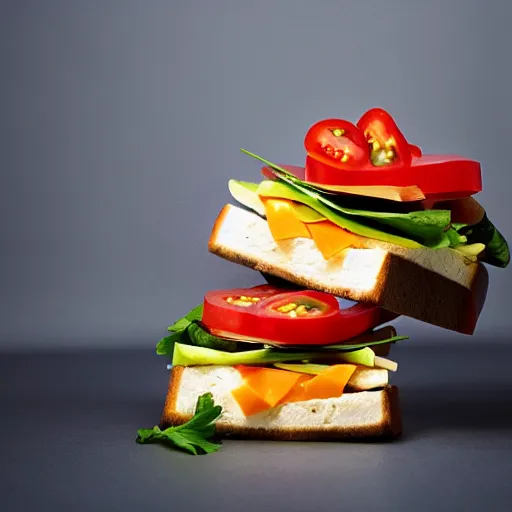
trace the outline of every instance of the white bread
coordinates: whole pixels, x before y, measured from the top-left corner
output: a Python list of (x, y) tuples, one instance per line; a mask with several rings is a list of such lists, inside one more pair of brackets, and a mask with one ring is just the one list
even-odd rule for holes
[(287, 440), (323, 440), (368, 437), (395, 437), (400, 435), (402, 427), (398, 391), (396, 387), (387, 385), (387, 372), (369, 369), (362, 371), (353, 381), (369, 386), (378, 385), (378, 390), (355, 392), (345, 392), (340, 398), (320, 399), (284, 404), (263, 412), (246, 417), (230, 392), (242, 384), (242, 377), (235, 368), (227, 366), (209, 366), (187, 367), (172, 367), (169, 383), (169, 387), (160, 426), (164, 428), (181, 424), (187, 421), (193, 416), (198, 397), (207, 392), (211, 392), (215, 403), (222, 406), (222, 414), (216, 424), (216, 429), (219, 434), (249, 438)]
[(390, 311), (451, 330), (472, 335), (485, 300), (488, 286), (488, 272), (483, 264), (470, 260), (460, 252), (447, 248), (435, 250), (428, 248), (412, 249), (368, 238), (364, 249), (347, 248), (326, 261), (311, 238), (298, 238), (276, 242), (265, 219), (250, 211), (228, 204), (220, 212), (212, 231), (208, 247), (210, 252), (233, 262), (245, 265), (258, 271), (279, 277), (306, 288), (327, 292), (351, 300), (377, 304)]

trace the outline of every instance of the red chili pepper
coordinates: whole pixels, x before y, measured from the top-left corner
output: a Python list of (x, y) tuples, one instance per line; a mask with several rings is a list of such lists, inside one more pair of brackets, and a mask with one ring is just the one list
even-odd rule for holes
[(348, 121), (337, 119), (328, 119), (319, 122), (312, 126), (307, 133), (304, 142), (307, 154), (314, 158), (320, 162), (341, 170), (360, 169), (368, 166), (370, 162), (367, 143), (361, 131), (353, 124)]
[(331, 294), (308, 290), (292, 291), (267, 285), (251, 288), (210, 291), (205, 295), (202, 322), (211, 333), (224, 338), (287, 345), (327, 345), (346, 341), (398, 316), (371, 304), (359, 303), (346, 309), (341, 309), (337, 299)]

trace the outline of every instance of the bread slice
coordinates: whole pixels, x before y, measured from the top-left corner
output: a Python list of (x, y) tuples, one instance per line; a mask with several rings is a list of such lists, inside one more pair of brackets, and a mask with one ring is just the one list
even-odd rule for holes
[(486, 297), (488, 282), (487, 270), (483, 264), (470, 260), (463, 254), (450, 248), (434, 250), (429, 248), (412, 249), (372, 239), (366, 239), (364, 248), (347, 248), (326, 261), (311, 238), (298, 238), (276, 242), (265, 219), (250, 211), (228, 204), (221, 211), (213, 228), (208, 247), (210, 252), (233, 262), (248, 266), (258, 271), (279, 277), (306, 288), (327, 292), (343, 298), (376, 304), (394, 313), (407, 316), (444, 328), (466, 334), (473, 333)]
[[(219, 434), (245, 438), (276, 440), (341, 440), (349, 438), (384, 437), (392, 438), (401, 435), (402, 425), (398, 389), (386, 383), (369, 370), (366, 376), (385, 386), (371, 391), (347, 392), (338, 398), (320, 399), (284, 404), (248, 417), (244, 415), (230, 392), (242, 383), (242, 377), (235, 368), (227, 366), (211, 366), (181, 367), (172, 367), (168, 391), (160, 426), (164, 428), (181, 424), (189, 420), (193, 415), (198, 397), (207, 392), (211, 392), (215, 403), (222, 406), (222, 414), (216, 424), (216, 429)], [(366, 377), (359, 375), (360, 383)]]

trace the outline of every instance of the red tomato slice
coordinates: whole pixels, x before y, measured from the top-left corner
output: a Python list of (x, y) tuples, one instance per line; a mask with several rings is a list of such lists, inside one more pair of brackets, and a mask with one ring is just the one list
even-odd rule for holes
[(330, 167), (307, 156), (304, 174), (305, 181), (324, 185), (339, 186), (391, 186), (400, 187), (417, 186), (428, 199), (445, 200), (471, 196), (482, 190), (481, 168), (479, 162), (458, 156), (444, 155), (423, 155), (422, 157), (414, 158), (409, 167), (397, 167), (393, 168), (379, 167), (374, 167), (341, 173), (335, 168)]
[(323, 163), (341, 170), (359, 169), (368, 166), (370, 162), (367, 142), (360, 129), (353, 124), (347, 121), (338, 119), (327, 119), (317, 123), (310, 128), (305, 137), (304, 144), (308, 155)]
[(339, 343), (357, 336), (398, 316), (374, 305), (359, 303), (343, 310), (334, 296), (330, 294), (309, 290), (292, 291), (267, 285), (252, 288), (210, 291), (205, 295), (202, 322), (211, 333), (224, 338), (287, 345), (325, 345)]
[(415, 145), (413, 145), (409, 144), (409, 149), (413, 157), (420, 157), (422, 156), (422, 152), (421, 148)]
[[(479, 162), (462, 157), (450, 155), (423, 155), (419, 147), (408, 143), (391, 115), (383, 109), (375, 108), (365, 112), (355, 126), (345, 121), (335, 120), (341, 127), (343, 123), (348, 123), (346, 134), (353, 147), (360, 151), (354, 161), (343, 164), (318, 149), (325, 131), (333, 126), (333, 120), (320, 121), (309, 130), (305, 140), (306, 158), (304, 181), (320, 185), (344, 187), (382, 186), (403, 187), (418, 187), (427, 199), (445, 200), (471, 196), (482, 190), (481, 168)], [(366, 144), (366, 157), (358, 156), (364, 153), (362, 144)]]
[[(406, 166), (410, 165), (412, 158), (410, 146), (406, 139), (389, 113), (382, 109), (378, 108), (373, 108), (366, 112), (358, 121), (357, 126), (362, 132), (369, 147), (370, 157), (371, 163), (377, 167), (393, 168)], [(414, 147), (415, 154), (419, 148)]]

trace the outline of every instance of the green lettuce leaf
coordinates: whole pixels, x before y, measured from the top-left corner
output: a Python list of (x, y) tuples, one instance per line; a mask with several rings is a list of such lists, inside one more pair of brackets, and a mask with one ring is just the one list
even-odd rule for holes
[(177, 332), (163, 338), (159, 340), (156, 347), (156, 351), (157, 355), (168, 355), (172, 356), (174, 349), (175, 343), (187, 343), (187, 338), (183, 335), (183, 331), (181, 332)]
[(229, 352), (233, 352), (237, 351), (239, 345), (236, 341), (226, 340), (211, 334), (201, 327), (198, 323), (194, 322), (189, 325), (187, 332), (189, 338), (192, 345), (202, 347), (226, 351)]
[(156, 351), (157, 355), (161, 355), (172, 356), (175, 343), (189, 344), (191, 343), (191, 339), (189, 331), (189, 327), (196, 322), (201, 320), (203, 311), (203, 305), (202, 303), (189, 311), (186, 315), (175, 322), (166, 329), (173, 334), (161, 338), (156, 345)]
[(236, 351), (241, 349), (241, 345), (248, 345), (242, 342), (227, 340), (223, 339), (211, 334), (201, 326), (200, 322), (202, 318), (203, 308), (203, 304), (200, 304), (190, 311), (183, 317), (179, 319), (166, 329), (173, 333), (159, 340), (156, 346), (156, 351), (157, 355), (163, 355), (172, 357), (176, 343), (232, 352)]
[(182, 318), (178, 320), (173, 324), (166, 329), (169, 331), (178, 332), (182, 331), (188, 327), (193, 321), (197, 321), (202, 319), (203, 309), (203, 305), (202, 303), (197, 306), (191, 310)]
[(486, 213), (480, 222), (473, 225), (461, 224), (453, 225), (457, 228), (458, 233), (465, 236), (468, 244), (483, 243), (486, 248), (480, 261), (485, 262), (493, 266), (503, 268), (507, 267), (510, 262), (510, 253), (508, 244), (506, 240), (489, 219)]

